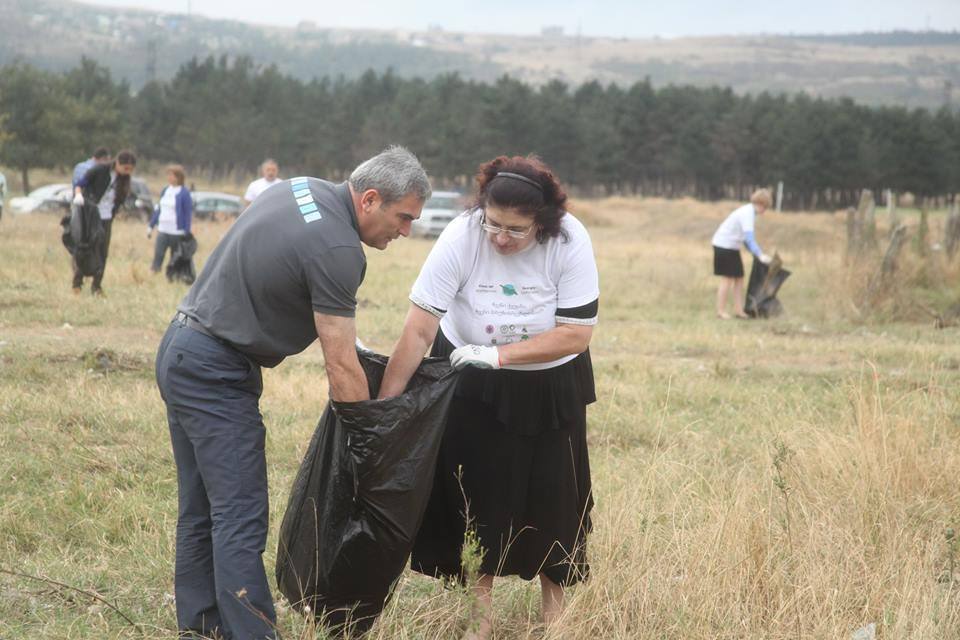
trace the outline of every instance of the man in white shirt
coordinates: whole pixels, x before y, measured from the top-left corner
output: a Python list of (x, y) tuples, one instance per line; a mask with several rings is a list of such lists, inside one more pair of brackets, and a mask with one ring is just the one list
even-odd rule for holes
[(250, 183), (245, 193), (244, 197), (247, 207), (264, 191), (275, 184), (282, 182), (279, 176), (279, 170), (277, 162), (275, 160), (268, 158), (261, 164), (261, 173), (262, 177)]

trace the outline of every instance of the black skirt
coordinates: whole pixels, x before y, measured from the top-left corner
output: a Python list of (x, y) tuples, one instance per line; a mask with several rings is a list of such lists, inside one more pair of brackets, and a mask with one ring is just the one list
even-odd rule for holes
[(741, 251), (713, 246), (714, 254), (714, 275), (735, 278), (740, 278), (744, 277), (744, 268), (740, 252)]
[[(555, 583), (569, 585), (587, 578), (586, 537), (591, 528), (590, 511), (593, 505), (586, 435), (586, 404), (594, 400), (592, 369), (588, 352), (559, 367), (541, 371), (483, 371), (471, 368), (462, 371), (442, 442), (432, 494), (412, 552), (412, 569), (431, 576), (462, 579), (461, 554), (467, 523), (476, 531), (483, 553), (480, 572), (496, 576), (515, 575), (530, 580), (542, 572)], [(431, 355), (447, 356), (453, 347), (440, 332)]]

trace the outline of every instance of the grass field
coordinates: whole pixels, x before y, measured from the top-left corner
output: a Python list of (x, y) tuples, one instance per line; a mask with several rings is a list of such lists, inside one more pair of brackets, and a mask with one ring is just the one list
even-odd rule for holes
[[(844, 638), (871, 622), (883, 639), (952, 639), (960, 637), (958, 541), (947, 534), (960, 526), (960, 395), (960, 348), (956, 328), (936, 332), (921, 314), (863, 314), (849, 304), (851, 276), (842, 263), (843, 220), (824, 214), (768, 216), (758, 225), (758, 238), (766, 250), (777, 247), (794, 273), (780, 294), (787, 314), (773, 321), (716, 321), (709, 236), (733, 203), (611, 199), (574, 205), (591, 230), (601, 272), (601, 319), (592, 345), (599, 399), (589, 410), (589, 437), (596, 503), (590, 549), (592, 580), (571, 590), (565, 615), (554, 629), (538, 627), (539, 586), (514, 579), (499, 580), (495, 595), (496, 638), (567, 638), (746, 639)], [(172, 569), (177, 487), (163, 408), (152, 377), (155, 348), (185, 288), (149, 274), (152, 245), (140, 224), (118, 222), (104, 284), (106, 299), (71, 295), (69, 267), (55, 216), (5, 216), (0, 224), (0, 639), (173, 638)], [(263, 375), (272, 522), (265, 560), (272, 576), (278, 528), (290, 484), (326, 400), (326, 381), (317, 345)], [(367, 279), (359, 293), (358, 331), (369, 346), (388, 352), (399, 332), (410, 284), (430, 247), (426, 241), (399, 240), (387, 252), (368, 251)], [(409, 572), (371, 637), (451, 639), (468, 624), (469, 598)], [(313, 632), (300, 616), (280, 602), (279, 625), (286, 638), (312, 638)], [(204, 257), (227, 228), (211, 222), (195, 229)], [(958, 292), (956, 270), (941, 266), (929, 272), (954, 284), (935, 283), (944, 299)]]

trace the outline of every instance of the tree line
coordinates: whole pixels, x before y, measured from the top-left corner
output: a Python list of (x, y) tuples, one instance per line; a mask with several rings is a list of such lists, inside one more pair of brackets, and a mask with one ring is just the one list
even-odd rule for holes
[(258, 68), (250, 58), (209, 58), (185, 63), (171, 80), (147, 84), (136, 93), (91, 59), (64, 73), (45, 72), (20, 61), (0, 68), (0, 163), (18, 169), (26, 186), (30, 168), (69, 166), (100, 145), (134, 148), (140, 156), (160, 162), (175, 161), (216, 176), (254, 172), (264, 157), (278, 158), (286, 175), (300, 173), (340, 180), (358, 163), (391, 143), (403, 144), (416, 152), (438, 185), (467, 185), (478, 164), (498, 154), (539, 154), (575, 192), (594, 194), (629, 194), (745, 199), (754, 188), (785, 182), (785, 206), (795, 208), (834, 208), (855, 204), (861, 189), (890, 190), (923, 198), (952, 198), (960, 189), (960, 112), (861, 106), (848, 99), (826, 100), (803, 95), (736, 95), (731, 89), (682, 86), (653, 87), (648, 80), (625, 87), (590, 82), (574, 87), (557, 80), (537, 87), (504, 75), (492, 83), (472, 81), (451, 73), (426, 80), (370, 71), (357, 78), (303, 79), (282, 74), (274, 67)]

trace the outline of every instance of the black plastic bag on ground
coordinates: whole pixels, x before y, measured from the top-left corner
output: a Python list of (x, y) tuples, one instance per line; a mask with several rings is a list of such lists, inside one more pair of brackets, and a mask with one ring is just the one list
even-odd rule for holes
[(178, 280), (190, 285), (196, 280), (196, 271), (194, 266), (193, 259), (198, 247), (197, 241), (194, 236), (191, 234), (180, 237), (178, 241), (171, 250), (171, 254), (165, 271), (168, 281)]
[[(310, 606), (310, 613), (340, 633), (362, 634), (368, 630), (382, 610), (406, 564), (430, 495), (437, 457), (456, 377), (445, 358), (428, 358), (420, 365), (403, 395), (388, 400), (353, 403), (329, 403), (320, 420), (293, 485), (280, 531), (276, 570), (278, 588), (299, 612)], [(368, 379), (371, 397), (376, 397), (388, 358), (368, 351), (357, 352)]]
[(758, 259), (754, 258), (749, 280), (744, 311), (751, 317), (769, 318), (780, 315), (783, 311), (782, 305), (776, 296), (779, 290), (791, 272), (782, 268), (782, 262), (778, 255), (774, 257), (770, 264), (765, 264)]

